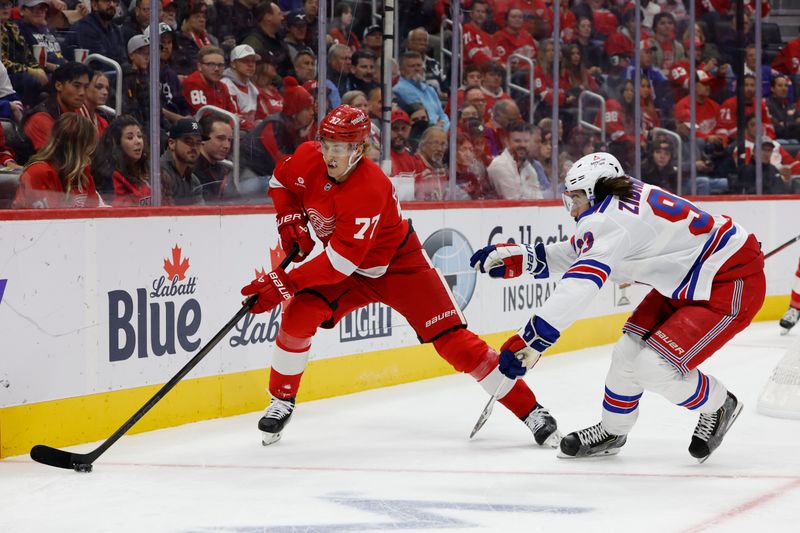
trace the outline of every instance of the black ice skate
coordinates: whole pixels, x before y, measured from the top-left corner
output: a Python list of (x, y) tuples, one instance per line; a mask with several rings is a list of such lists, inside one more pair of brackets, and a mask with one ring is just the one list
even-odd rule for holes
[(780, 327), (783, 328), (782, 335), (787, 334), (795, 325), (800, 317), (800, 310), (796, 309), (792, 307), (789, 307), (782, 317), (779, 322)]
[(538, 445), (544, 445), (556, 448), (562, 437), (560, 433), (557, 429), (557, 422), (547, 409), (537, 403), (527, 417), (522, 420), (531, 430)]
[(626, 435), (617, 435), (609, 434), (602, 426), (602, 422), (595, 425), (569, 434), (561, 440), (559, 457), (564, 458), (579, 458), (609, 455), (614, 455), (619, 453), (620, 449), (626, 442)]
[(293, 412), (295, 405), (295, 398), (291, 398), (284, 400), (272, 397), (272, 401), (266, 410), (265, 414), (259, 421), (258, 426), (262, 433), (262, 445), (266, 446), (277, 442), (281, 437), (282, 431), (289, 421)]
[(743, 404), (732, 394), (728, 392), (727, 397), (722, 407), (713, 413), (707, 414), (700, 414), (700, 418), (693, 435), (689, 448), (690, 454), (702, 464), (721, 443), (725, 435), (742, 410)]

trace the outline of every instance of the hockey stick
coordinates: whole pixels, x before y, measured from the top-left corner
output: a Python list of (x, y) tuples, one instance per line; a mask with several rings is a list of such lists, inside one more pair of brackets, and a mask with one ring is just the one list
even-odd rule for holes
[(764, 259), (766, 259), (798, 241), (800, 241), (800, 234), (786, 242), (764, 255)]
[[(174, 376), (137, 411), (113, 434), (94, 450), (86, 454), (74, 453), (40, 444), (33, 447), (30, 452), (30, 456), (35, 461), (50, 466), (67, 469), (73, 469), (78, 472), (91, 472), (93, 463), (109, 448), (130, 429), (176, 385), (179, 381), (189, 373), (250, 310), (257, 300), (258, 295), (251, 295), (246, 299), (241, 308), (209, 342)], [(299, 248), (296, 244), (280, 264), (280, 268), (285, 270), (299, 252)]]
[(498, 385), (495, 391), (490, 398), (471, 432), (469, 437), (471, 440), (483, 426), (491, 415), (494, 405), (498, 398), (498, 396), (502, 387), (505, 383), (505, 379), (502, 379)]

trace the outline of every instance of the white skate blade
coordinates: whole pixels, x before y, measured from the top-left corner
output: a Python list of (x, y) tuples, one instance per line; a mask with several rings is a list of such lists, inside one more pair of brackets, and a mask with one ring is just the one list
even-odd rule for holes
[(617, 447), (619, 448), (615, 448), (592, 454), (583, 456), (573, 456), (565, 454), (559, 449), (557, 456), (562, 459), (586, 459), (597, 458), (605, 456), (617, 455), (620, 451), (622, 447)]
[(781, 328), (780, 335), (783, 336), (787, 335), (791, 329)]
[[(739, 401), (726, 431), (725, 436), (740, 414), (743, 408), (743, 402)], [(710, 452), (707, 456), (697, 459), (698, 463), (702, 464), (711, 456), (716, 449)]]
[(560, 443), (563, 438), (563, 436), (557, 429), (543, 442), (541, 446), (548, 447), (556, 449), (560, 447)]
[(281, 432), (275, 433), (262, 432), (262, 446), (267, 446), (275, 443), (281, 439), (282, 434)]

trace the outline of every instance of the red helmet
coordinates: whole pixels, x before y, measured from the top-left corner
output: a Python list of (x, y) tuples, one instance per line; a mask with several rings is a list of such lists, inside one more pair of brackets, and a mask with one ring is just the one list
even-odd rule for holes
[(320, 138), (337, 142), (358, 143), (363, 143), (371, 131), (371, 122), (367, 114), (360, 110), (348, 105), (341, 105), (332, 111), (320, 122), (319, 129)]

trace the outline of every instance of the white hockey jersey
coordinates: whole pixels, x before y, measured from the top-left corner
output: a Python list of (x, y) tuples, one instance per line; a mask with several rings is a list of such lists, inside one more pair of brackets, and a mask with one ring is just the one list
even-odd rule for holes
[(565, 272), (556, 289), (536, 315), (561, 333), (574, 322), (595, 297), (606, 281), (625, 282), (640, 282), (651, 286), (663, 295), (673, 299), (706, 300), (710, 297), (712, 280), (722, 265), (743, 246), (749, 234), (746, 230), (726, 216), (713, 216), (703, 211), (687, 200), (656, 187), (634, 180), (635, 195), (627, 201), (611, 195), (578, 217), (575, 233), (571, 240), (546, 246), (546, 259), (550, 272)]

